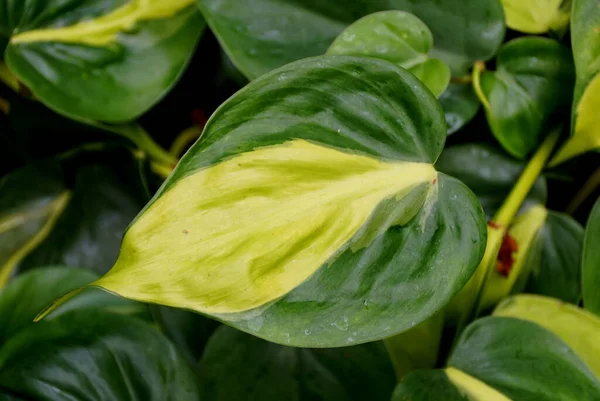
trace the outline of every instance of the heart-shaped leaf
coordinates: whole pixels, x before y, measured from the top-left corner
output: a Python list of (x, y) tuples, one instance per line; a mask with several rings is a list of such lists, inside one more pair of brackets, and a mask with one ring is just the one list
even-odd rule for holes
[(485, 217), (474, 195), (461, 183), (435, 171), (432, 164), (442, 149), (446, 134), (444, 117), (435, 98), (414, 75), (384, 60), (342, 56), (324, 56), (296, 62), (252, 82), (218, 109), (207, 125), (202, 139), (189, 150), (165, 184), (125, 233), (121, 254), (111, 272), (94, 284), (128, 298), (195, 310), (274, 342), (302, 346), (341, 346), (384, 338), (412, 328), (442, 308), (470, 277), (482, 256), (485, 244)]
[(594, 313), (600, 316), (600, 296), (599, 292), (600, 284), (600, 252), (597, 245), (600, 244), (600, 197), (596, 203), (591, 213), (586, 226), (583, 254), (583, 297), (584, 307)]
[(307, 401), (316, 400), (339, 401), (387, 401), (396, 383), (393, 369), (383, 344), (379, 342), (350, 347), (331, 349), (304, 349), (288, 347), (271, 343), (246, 334), (224, 325), (217, 330), (210, 340), (200, 363), (200, 377), (201, 399), (225, 401), (271, 401), (288, 400)]
[(435, 42), (435, 56), (449, 64), (454, 74), (464, 75), (475, 60), (487, 60), (494, 55), (501, 43), (504, 35), (504, 18), (501, 4), (496, 0), (469, 0), (462, 3), (459, 9), (452, 0), (386, 0), (374, 2), (352, 0), (341, 3), (335, 0), (311, 0), (300, 3), (294, 0), (253, 0), (244, 7), (238, 7), (236, 0), (198, 0), (199, 5), (209, 25), (236, 65), (248, 78), (252, 79), (285, 64), (305, 57), (323, 54), (338, 35), (349, 25), (363, 16), (385, 10), (400, 10), (409, 12), (420, 18), (432, 31)]
[(600, 318), (582, 309), (555, 299), (541, 296), (524, 294), (505, 299), (494, 311), (494, 316), (512, 317), (533, 322), (549, 330), (562, 339), (587, 365), (592, 372), (600, 379), (600, 338), (598, 334), (600, 330)]
[(0, 0), (0, 34), (10, 39), (5, 55), (6, 62), (19, 79), (27, 85), (40, 100), (58, 112), (81, 119), (120, 122), (134, 119), (155, 104), (176, 81), (188, 62), (205, 25), (192, 0), (154, 0), (125, 2), (120, 0), (74, 0), (66, 2), (55, 0), (30, 0), (24, 3), (20, 1)]
[[(440, 171), (461, 180), (476, 194), (483, 207), (485, 212), (489, 219), (495, 214), (509, 194), (525, 167), (525, 163), (510, 157), (504, 152), (499, 149), (484, 143), (470, 143), (453, 146), (445, 149), (440, 156), (436, 163), (436, 168)], [(547, 199), (547, 189), (545, 177), (540, 176), (527, 196), (522, 208), (523, 211), (534, 205), (545, 204)]]
[(459, 401), (479, 400), (484, 401), (536, 401), (581, 400), (591, 401), (600, 398), (600, 382), (578, 356), (556, 335), (532, 322), (506, 317), (488, 317), (476, 321), (466, 328), (455, 347), (445, 370), (418, 371), (410, 374), (396, 387), (392, 401), (428, 401), (432, 400)]
[(509, 28), (522, 32), (533, 34), (541, 34), (551, 30), (561, 33), (565, 31), (569, 23), (569, 19), (571, 0), (536, 0), (532, 1), (510, 0), (502, 0), (503, 5), (506, 18), (506, 23)]
[(573, 4), (571, 16), (571, 39), (576, 71), (576, 84), (573, 98), (572, 119), (572, 136), (551, 161), (551, 165), (556, 165), (583, 153), (594, 150), (600, 150), (600, 114), (598, 110), (600, 106), (600, 34), (600, 9), (596, 0), (573, 0)]
[(515, 218), (509, 230), (505, 244), (504, 253), (500, 255), (496, 268), (491, 274), (482, 298), (482, 309), (490, 309), (510, 293), (523, 291), (555, 297), (570, 303), (577, 303), (581, 296), (581, 275), (580, 264), (583, 239), (583, 227), (568, 215), (547, 210), (544, 206), (537, 205), (532, 207), (525, 213)]
[(481, 87), (484, 97), (483, 101), (488, 122), (495, 137), (508, 152), (518, 158), (524, 158), (539, 145), (540, 139), (550, 117), (562, 107), (570, 104), (574, 78), (574, 70), (570, 50), (553, 39), (534, 37), (525, 37), (512, 40), (503, 46), (497, 58), (497, 68), (495, 72), (484, 72), (481, 81)]
[(418, 18), (412, 14), (400, 11), (383, 11), (363, 17), (348, 27), (339, 35), (328, 49), (327, 54), (374, 57), (390, 61), (410, 71), (426, 85), (436, 97), (440, 96), (445, 90), (450, 80), (450, 68), (441, 60), (429, 58), (428, 54), (433, 45), (433, 36), (427, 26)]
[(137, 319), (96, 309), (66, 313), (57, 318), (32, 325), (8, 341), (0, 350), (0, 393), (16, 394), (28, 400), (54, 401), (94, 399), (100, 401), (129, 400), (127, 399), (197, 401), (199, 396), (196, 377), (171, 343), (149, 324)]
[[(59, 296), (93, 282), (99, 276), (88, 270), (63, 267), (46, 267), (40, 269), (36, 269), (21, 275), (16, 278), (0, 291), (0, 348), (10, 338), (33, 323), (33, 319), (49, 304)], [(85, 290), (83, 294), (68, 301), (50, 314), (47, 319), (53, 319), (71, 310), (80, 310), (86, 308), (103, 308), (115, 313), (120, 313), (132, 316), (147, 317), (147, 306), (125, 300), (98, 289), (89, 288)]]

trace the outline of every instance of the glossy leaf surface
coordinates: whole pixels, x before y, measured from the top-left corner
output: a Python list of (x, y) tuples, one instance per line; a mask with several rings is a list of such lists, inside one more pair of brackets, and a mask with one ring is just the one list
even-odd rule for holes
[(434, 56), (449, 64), (454, 75), (464, 75), (474, 60), (487, 60), (495, 54), (504, 37), (504, 20), (501, 3), (496, 0), (470, 0), (462, 3), (459, 9), (453, 0), (386, 0), (368, 1), (352, 0), (341, 3), (335, 0), (310, 0), (301, 2), (294, 0), (252, 0), (239, 7), (236, 0), (197, 0), (208, 23), (235, 64), (248, 78), (253, 79), (280, 66), (302, 58), (323, 54), (338, 35), (349, 25), (363, 16), (385, 10), (401, 10), (416, 15), (432, 30), (435, 44)]
[[(97, 275), (87, 270), (63, 267), (47, 267), (36, 269), (18, 276), (0, 291), (0, 348), (9, 339), (33, 323), (34, 318), (48, 305), (56, 298), (68, 292), (79, 288), (97, 279)], [(87, 289), (83, 294), (68, 301), (49, 315), (46, 319), (53, 319), (69, 311), (93, 308), (102, 308), (113, 312), (132, 316), (147, 317), (147, 309), (145, 305), (125, 300), (97, 289)]]
[[(492, 146), (481, 143), (470, 143), (449, 147), (444, 150), (436, 163), (436, 169), (462, 181), (477, 195), (489, 220), (495, 214), (506, 198), (525, 167), (525, 163), (512, 158), (502, 151)], [(523, 205), (523, 209), (527, 209), (533, 205), (546, 203), (547, 195), (546, 181), (544, 177), (539, 177), (528, 195)]]
[[(326, 56), (296, 62), (252, 82), (219, 109), (208, 124), (202, 139), (191, 148), (156, 196), (128, 229), (116, 267), (95, 284), (128, 298), (194, 310), (212, 316), (238, 328), (274, 342), (307, 347), (343, 346), (384, 338), (412, 328), (442, 308), (469, 278), (481, 257), (485, 242), (485, 219), (476, 198), (463, 184), (435, 171), (431, 163), (437, 158), (446, 137), (445, 121), (436, 99), (413, 75), (387, 61), (343, 56)], [(191, 200), (181, 204), (181, 196)]]
[(555, 299), (542, 296), (522, 294), (507, 299), (497, 306), (494, 312), (495, 316), (513, 317), (533, 322), (551, 331), (563, 340), (588, 366), (595, 375), (600, 379), (600, 339), (597, 335), (600, 329), (600, 318), (582, 309)]
[(428, 27), (418, 18), (412, 14), (400, 11), (384, 11), (365, 16), (349, 26), (339, 35), (328, 49), (327, 54), (374, 57), (390, 61), (410, 71), (428, 87), (436, 97), (440, 96), (445, 90), (450, 80), (450, 69), (442, 60), (429, 58), (428, 54), (433, 45), (433, 37)]
[(480, 107), (480, 102), (475, 94), (471, 85), (455, 83), (450, 82), (446, 90), (439, 98), (440, 103), (445, 112), (445, 116), (448, 128), (448, 134), (453, 134), (474, 118)]
[(583, 153), (600, 149), (600, 117), (598, 111), (600, 107), (600, 34), (600, 8), (595, 0), (573, 0), (573, 4), (571, 16), (571, 39), (576, 71), (576, 82), (573, 100), (571, 128), (572, 126), (572, 136), (552, 160), (552, 164), (556, 165)]
[(217, 330), (209, 342), (200, 364), (199, 376), (202, 399), (221, 401), (236, 401), (241, 399), (249, 401), (267, 401), (286, 400), (361, 401), (366, 399), (376, 401), (387, 401), (396, 383), (393, 369), (383, 344), (379, 342), (350, 347), (334, 349), (305, 349), (288, 347), (270, 343), (223, 325)]
[(585, 234), (582, 260), (583, 266), (583, 303), (585, 308), (600, 316), (600, 254), (599, 250), (600, 238), (600, 198), (596, 203), (588, 219)]
[[(81, 119), (117, 122), (134, 119), (155, 104), (176, 81), (188, 62), (205, 25), (192, 0), (149, 1), (133, 0), (73, 0), (68, 2), (53, 0), (29, 0), (24, 3), (2, 0), (0, 4), (0, 35), (10, 38), (5, 54), (5, 60), (10, 68), (42, 102), (58, 112)], [(149, 65), (153, 68), (138, 68)]]
[(488, 317), (476, 321), (466, 328), (459, 340), (450, 358), (446, 369), (434, 371), (419, 371), (409, 374), (397, 388), (392, 401), (425, 401), (443, 399), (449, 401), (462, 400), (501, 401), (523, 401), (596, 400), (600, 395), (600, 382), (589, 369), (566, 344), (551, 332), (533, 323), (518, 319), (501, 317)]
[(534, 37), (525, 37), (513, 40), (504, 45), (498, 55), (496, 72), (484, 72), (481, 81), (481, 88), (490, 106), (485, 109), (488, 122), (493, 133), (504, 149), (517, 158), (524, 158), (538, 146), (549, 118), (570, 103), (574, 79), (574, 69), (570, 50), (553, 39)]
[(110, 401), (127, 399), (198, 401), (197, 379), (184, 360), (170, 343), (155, 329), (146, 323), (130, 317), (99, 310), (89, 310), (84, 313), (74, 312), (64, 314), (55, 319), (43, 321), (27, 328), (4, 344), (0, 351), (0, 391), (21, 396), (28, 400), (57, 401), (93, 399), (100, 401)]

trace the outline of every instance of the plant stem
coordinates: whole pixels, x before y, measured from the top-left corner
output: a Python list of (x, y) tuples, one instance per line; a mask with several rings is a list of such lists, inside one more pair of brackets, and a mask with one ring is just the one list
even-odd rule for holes
[(13, 90), (18, 93), (19, 91), (19, 83), (16, 77), (4, 62), (0, 62), (0, 81)]
[(600, 185), (600, 166), (592, 174), (569, 204), (566, 209), (566, 214), (572, 215), (579, 207)]
[(476, 61), (474, 64), (471, 77), (472, 85), (477, 96), (480, 101), (486, 110), (486, 111), (491, 112), (491, 108), (490, 104), (481, 87), (481, 82), (480, 80), (482, 72), (486, 70), (485, 63), (481, 61)]
[(8, 115), (10, 111), (10, 103), (5, 99), (1, 97), (0, 98), (0, 111), (6, 115), (8, 116)]
[(174, 157), (179, 158), (182, 154), (189, 143), (197, 139), (201, 136), (203, 130), (203, 126), (195, 125), (186, 129), (179, 134), (173, 142), (170, 148), (169, 153)]

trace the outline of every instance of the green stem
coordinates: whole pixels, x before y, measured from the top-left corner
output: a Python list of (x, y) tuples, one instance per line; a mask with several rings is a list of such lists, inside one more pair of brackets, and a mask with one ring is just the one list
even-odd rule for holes
[(600, 185), (600, 166), (589, 178), (567, 207), (566, 212), (571, 215), (576, 211), (579, 207)]
[(474, 64), (471, 77), (472, 83), (473, 88), (478, 98), (486, 110), (486, 111), (491, 112), (491, 108), (490, 104), (481, 87), (481, 76), (482, 72), (486, 70), (485, 63), (481, 61), (476, 61)]
[(203, 127), (198, 125), (194, 125), (186, 129), (179, 134), (173, 142), (170, 148), (169, 153), (174, 157), (179, 158), (185, 150), (188, 145), (200, 137), (203, 131)]
[(19, 83), (16, 77), (4, 62), (0, 62), (0, 79), (4, 84), (18, 93), (19, 91)]

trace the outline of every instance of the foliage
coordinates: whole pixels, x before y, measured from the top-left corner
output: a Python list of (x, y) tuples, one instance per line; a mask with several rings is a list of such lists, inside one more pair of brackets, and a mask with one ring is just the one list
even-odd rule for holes
[(591, 401), (600, 399), (600, 155), (600, 9), (597, 0), (462, 0), (346, 0), (179, 0), (0, 0), (0, 305), (0, 401), (167, 400), (431, 401), (436, 400)]

